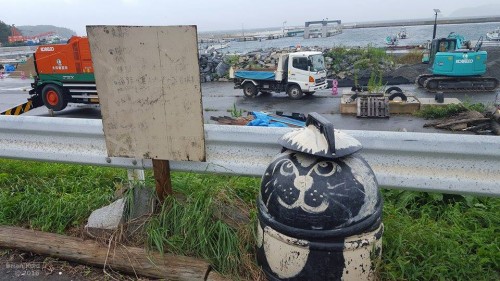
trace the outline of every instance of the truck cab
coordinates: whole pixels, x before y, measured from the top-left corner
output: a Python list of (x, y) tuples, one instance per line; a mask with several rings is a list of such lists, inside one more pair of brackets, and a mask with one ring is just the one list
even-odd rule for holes
[(293, 99), (300, 99), (304, 94), (311, 95), (318, 90), (327, 88), (326, 73), (324, 62), (324, 58), (321, 52), (299, 52), (280, 55), (276, 69), (256, 70), (245, 71), (239, 70), (230, 73), (230, 77), (234, 78), (235, 88), (243, 89), (245, 96), (250, 97), (256, 96), (258, 92), (285, 92)]

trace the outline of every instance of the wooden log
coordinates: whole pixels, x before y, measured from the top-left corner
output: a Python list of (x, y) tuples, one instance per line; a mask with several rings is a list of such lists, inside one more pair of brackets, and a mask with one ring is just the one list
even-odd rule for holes
[(488, 128), (490, 126), (490, 122), (484, 122), (486, 123), (482, 123), (475, 126), (468, 127), (463, 129), (463, 131), (476, 131), (480, 129)]
[[(163, 278), (167, 280), (205, 280), (210, 272), (210, 265), (205, 261), (193, 258), (168, 254), (162, 254), (155, 252), (147, 252), (145, 249), (133, 247), (127, 247), (117, 244), (113, 244), (109, 247), (105, 247), (95, 241), (38, 231), (15, 227), (0, 227), (0, 247), (17, 249), (21, 250), (54, 257), (76, 262), (100, 267), (105, 266), (128, 274), (137, 275), (154, 278)], [(211, 275), (218, 280), (225, 280), (215, 272)]]
[(454, 131), (463, 130), (467, 128), (467, 123), (457, 123), (459, 124), (455, 124), (450, 127), (450, 130)]
[(228, 280), (216, 272), (215, 271), (211, 271), (207, 277), (206, 281), (225, 281)]

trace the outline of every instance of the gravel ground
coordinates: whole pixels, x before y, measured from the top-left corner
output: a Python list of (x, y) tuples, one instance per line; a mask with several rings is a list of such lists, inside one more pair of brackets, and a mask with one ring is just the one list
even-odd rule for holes
[(494, 77), (498, 79), (500, 79), (500, 47), (490, 47), (488, 48), (484, 48), (482, 49), (488, 52), (488, 54), (487, 71), (485, 75), (485, 76), (489, 76)]

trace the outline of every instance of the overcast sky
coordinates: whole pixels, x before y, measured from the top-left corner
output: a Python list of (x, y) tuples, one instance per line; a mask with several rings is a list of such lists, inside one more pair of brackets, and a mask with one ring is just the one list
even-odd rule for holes
[(291, 0), (283, 1), (261, 0), (215, 0), (211, 1), (203, 0), (91, 0), (0, 0), (0, 19), (8, 24), (23, 25), (39, 25), (44, 24), (70, 28), (80, 35), (85, 35), (85, 25), (197, 25), (199, 31), (229, 30), (282, 26), (285, 20), (288, 25), (301, 26), (306, 21), (328, 19), (340, 19), (343, 23), (354, 22), (406, 19), (434, 18), (433, 8), (440, 8), (442, 17), (467, 14), (470, 10), (476, 13), (470, 15), (500, 15), (500, 0), (439, 0), (420, 0), (416, 1), (400, 0), (350, 0), (346, 1), (324, 0)]

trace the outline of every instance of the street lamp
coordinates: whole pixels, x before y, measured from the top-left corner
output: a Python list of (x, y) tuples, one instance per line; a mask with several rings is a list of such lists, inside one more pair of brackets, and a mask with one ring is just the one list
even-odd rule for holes
[(435, 39), (436, 35), (437, 23), (437, 14), (441, 12), (439, 9), (433, 9), (435, 13), (435, 19), (433, 33), (433, 38), (431, 39)]

